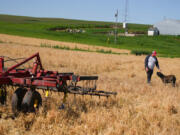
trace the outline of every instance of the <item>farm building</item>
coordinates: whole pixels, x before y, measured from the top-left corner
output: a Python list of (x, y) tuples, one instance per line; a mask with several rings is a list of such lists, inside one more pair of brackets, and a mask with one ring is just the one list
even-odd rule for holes
[(180, 35), (180, 20), (166, 19), (164, 19), (164, 20), (155, 24), (154, 23), (154, 27), (155, 27), (159, 30), (159, 34), (162, 35)]
[(159, 35), (159, 31), (156, 27), (152, 27), (148, 29), (148, 36), (152, 36)]

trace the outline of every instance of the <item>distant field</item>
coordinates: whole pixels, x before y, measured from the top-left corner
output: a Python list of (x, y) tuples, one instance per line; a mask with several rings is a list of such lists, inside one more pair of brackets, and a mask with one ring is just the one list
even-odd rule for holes
[[(134, 37), (129, 37), (119, 36), (117, 40), (117, 44), (114, 43), (114, 36), (107, 34), (114, 30), (114, 23), (110, 22), (100, 22), (90, 21), (72, 20), (68, 19), (48, 18), (38, 18), (18, 16), (0, 15), (0, 33), (2, 33), (14, 35), (18, 35), (28, 37), (33, 37), (61, 41), (79, 43), (87, 44), (92, 45), (103, 46), (115, 48), (126, 49), (130, 50), (147, 51), (157, 50), (160, 56), (167, 57), (180, 57), (180, 36), (166, 36), (148, 37), (147, 35), (143, 35)], [(147, 33), (148, 28), (152, 25), (133, 24), (129, 24), (128, 29), (129, 33)], [(72, 30), (76, 29), (86, 31), (83, 33), (72, 33), (66, 32), (67, 28)], [(122, 24), (118, 24), (118, 33), (123, 33)]]

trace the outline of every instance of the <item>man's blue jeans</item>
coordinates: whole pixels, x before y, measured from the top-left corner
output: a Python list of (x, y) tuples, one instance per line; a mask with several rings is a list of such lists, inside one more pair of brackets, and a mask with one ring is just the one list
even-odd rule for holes
[(150, 83), (151, 82), (151, 78), (153, 73), (153, 70), (150, 69), (149, 68), (147, 73), (146, 71), (147, 75), (147, 83)]

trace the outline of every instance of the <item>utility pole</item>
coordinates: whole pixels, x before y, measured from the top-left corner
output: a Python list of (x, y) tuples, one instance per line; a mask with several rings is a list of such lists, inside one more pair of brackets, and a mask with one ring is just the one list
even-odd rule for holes
[(118, 21), (118, 8), (117, 11), (115, 14), (115, 31), (114, 36), (115, 34), (115, 40), (114, 41), (116, 45), (117, 41), (117, 33)]
[(125, 0), (125, 13), (124, 20), (123, 27), (125, 30), (125, 34), (127, 34), (128, 33), (127, 24), (128, 10), (128, 0)]

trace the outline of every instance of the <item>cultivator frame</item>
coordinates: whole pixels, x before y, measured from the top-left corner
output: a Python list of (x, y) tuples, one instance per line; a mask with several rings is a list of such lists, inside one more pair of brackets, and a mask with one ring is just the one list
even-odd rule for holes
[[(66, 97), (68, 93), (81, 95), (102, 96), (109, 97), (110, 95), (114, 95), (118, 94), (116, 92), (112, 92), (100, 91), (96, 90), (96, 81), (98, 80), (98, 76), (84, 76), (74, 75), (74, 73), (60, 73), (56, 71), (49, 71), (44, 69), (42, 65), (39, 53), (37, 53), (15, 65), (7, 69), (5, 69), (4, 64), (4, 57), (0, 57), (0, 103), (5, 105), (7, 92), (6, 87), (9, 86), (17, 86), (18, 88), (14, 93), (12, 97), (12, 107), (13, 111), (22, 110), (24, 107), (26, 111), (30, 109), (31, 110), (33, 110), (40, 105), (41, 105), (42, 101), (40, 94), (35, 90), (39, 89), (47, 91), (46, 92), (46, 96), (48, 96), (48, 91), (63, 92), (64, 94), (64, 98)], [(21, 69), (19, 67), (28, 62), (33, 59), (34, 59), (33, 68)], [(79, 87), (78, 82), (83, 81), (89, 82), (84, 86), (80, 86)], [(67, 83), (70, 82), (69, 84)]]

